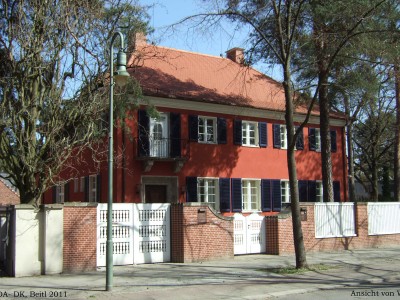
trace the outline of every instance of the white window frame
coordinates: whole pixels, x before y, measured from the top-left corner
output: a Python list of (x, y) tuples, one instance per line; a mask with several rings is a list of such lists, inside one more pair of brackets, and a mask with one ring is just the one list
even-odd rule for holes
[[(217, 142), (217, 118), (213, 117), (199, 116), (198, 119), (198, 141), (199, 143), (212, 144), (216, 144)], [(208, 137), (207, 129), (209, 125), (208, 126), (208, 122), (212, 122), (212, 140), (209, 140)], [(201, 126), (200, 125), (201, 120), (205, 125)], [(203, 140), (200, 138), (203, 137)]]
[(77, 193), (79, 190), (79, 178), (74, 178), (74, 193)]
[[(244, 212), (257, 212), (261, 211), (261, 180), (259, 179), (246, 178), (242, 179), (242, 208)], [(252, 201), (255, 196), (255, 201), (256, 202)], [(255, 207), (251, 206), (255, 203)]]
[(80, 193), (85, 192), (85, 177), (80, 177), (80, 190), (78, 191), (82, 192)]
[[(220, 211), (219, 187), (219, 180), (218, 178), (210, 177), (198, 177), (197, 180), (197, 196), (198, 202), (202, 203), (206, 203), (210, 204), (212, 208), (216, 211)], [(214, 194), (211, 193), (211, 188), (210, 184), (213, 183)], [(211, 196), (214, 196), (214, 201), (209, 201), (211, 200)], [(202, 185), (204, 188), (204, 193), (200, 193), (202, 192)]]
[(320, 152), (321, 150), (321, 139), (320, 128), (315, 128), (315, 151)]
[(284, 203), (291, 203), (290, 190), (290, 185), (289, 180), (281, 180), (281, 202)]
[(280, 135), (281, 149), (287, 149), (287, 129), (286, 125), (280, 125)]
[(64, 203), (65, 197), (65, 184), (60, 184), (56, 186), (56, 197), (55, 202), (58, 203)]
[[(258, 122), (250, 121), (242, 121), (242, 145), (245, 146), (254, 147), (258, 147), (259, 145), (259, 137), (258, 126)], [(254, 141), (252, 144), (251, 139), (252, 137), (250, 136), (251, 132), (254, 132)], [(250, 127), (252, 124), (254, 127), (254, 131), (251, 130)]]
[(89, 195), (88, 196), (88, 201), (91, 202), (97, 202), (97, 175), (90, 175), (89, 178), (89, 184), (88, 191)]
[(322, 181), (316, 181), (316, 202), (323, 202), (323, 188)]

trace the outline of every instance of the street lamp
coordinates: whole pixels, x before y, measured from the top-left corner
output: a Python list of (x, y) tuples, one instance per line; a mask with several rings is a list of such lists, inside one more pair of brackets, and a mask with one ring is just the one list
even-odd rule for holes
[[(106, 290), (111, 292), (113, 284), (113, 259), (112, 214), (113, 192), (113, 98), (114, 82), (120, 86), (124, 86), (129, 78), (129, 74), (126, 70), (126, 55), (123, 50), (124, 46), (124, 41), (123, 34), (118, 31), (114, 33), (111, 41), (110, 50), (110, 82), (109, 105), (109, 126), (108, 173), (108, 193), (107, 216), (107, 231), (106, 254)], [(119, 35), (120, 39), (120, 47), (117, 56), (117, 70), (113, 73), (113, 43)]]

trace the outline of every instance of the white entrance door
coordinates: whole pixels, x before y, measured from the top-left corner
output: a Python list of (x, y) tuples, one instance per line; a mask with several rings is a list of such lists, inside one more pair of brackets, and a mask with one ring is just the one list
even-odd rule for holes
[(169, 262), (171, 254), (170, 241), (170, 204), (164, 203), (155, 203), (151, 204), (134, 204), (134, 221), (135, 225), (134, 230), (134, 264), (147, 263)]
[(234, 219), (234, 254), (240, 254), (263, 253), (266, 251), (265, 222), (265, 218), (257, 214), (252, 214), (246, 218), (241, 214), (235, 214)]
[(155, 157), (169, 157), (168, 128), (168, 115), (164, 113), (160, 113), (159, 118), (155, 119), (154, 118), (150, 119), (150, 156)]

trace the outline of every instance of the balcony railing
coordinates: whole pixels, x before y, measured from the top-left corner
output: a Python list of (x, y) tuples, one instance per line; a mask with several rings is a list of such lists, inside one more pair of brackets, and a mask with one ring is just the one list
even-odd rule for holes
[(145, 138), (137, 138), (137, 157), (141, 159), (153, 159), (166, 160), (187, 159), (189, 154), (189, 144), (187, 140), (179, 139), (167, 138), (155, 139), (150, 136)]

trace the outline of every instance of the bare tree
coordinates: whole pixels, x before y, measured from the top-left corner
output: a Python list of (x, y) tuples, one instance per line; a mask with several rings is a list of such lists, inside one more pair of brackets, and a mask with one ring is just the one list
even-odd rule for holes
[(24, 1), (1, 0), (0, 5), (0, 158), (5, 171), (15, 184), (19, 191), (22, 203), (39, 204), (44, 191), (54, 184), (61, 169), (73, 154), (76, 158), (81, 151), (99, 142), (102, 132), (98, 124), (107, 111), (107, 106), (104, 100), (102, 85), (107, 84), (107, 45), (113, 31), (118, 25), (130, 25), (130, 30), (147, 27), (143, 8), (137, 7), (126, 1), (111, 0), (107, 1), (57, 1), (41, 0)]

